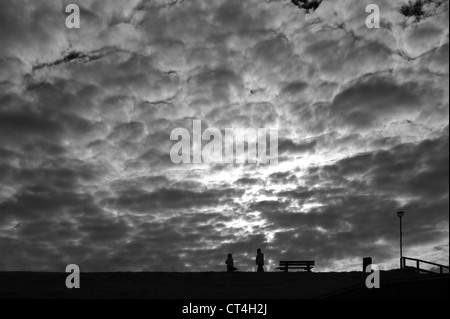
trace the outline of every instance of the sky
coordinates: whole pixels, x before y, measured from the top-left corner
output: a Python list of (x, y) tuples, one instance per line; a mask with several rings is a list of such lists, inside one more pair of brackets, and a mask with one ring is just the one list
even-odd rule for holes
[[(0, 11), (0, 270), (64, 271), (67, 264), (76, 264), (84, 271), (224, 271), (226, 255), (232, 252), (236, 268), (253, 272), (256, 249), (261, 247), (266, 259), (266, 270), (274, 270), (279, 260), (316, 260), (316, 271), (341, 271), (362, 270), (362, 258), (370, 256), (383, 269), (399, 267), (399, 209), (403, 209), (403, 255), (449, 265), (449, 13), (447, 1), (423, 0), (422, 14), (411, 15), (400, 9), (407, 1), (324, 0), (312, 11), (287, 0), (209, 1), (173, 0), (43, 1), (1, 0)], [(271, 165), (206, 163), (174, 164), (170, 159), (170, 132), (178, 126), (192, 131), (192, 120), (201, 120), (202, 128), (269, 128), (278, 130), (278, 163)], [(65, 7), (70, 3), (79, 4), (81, 11), (80, 29), (67, 29)], [(380, 7), (380, 29), (367, 29), (365, 7), (372, 2)]]

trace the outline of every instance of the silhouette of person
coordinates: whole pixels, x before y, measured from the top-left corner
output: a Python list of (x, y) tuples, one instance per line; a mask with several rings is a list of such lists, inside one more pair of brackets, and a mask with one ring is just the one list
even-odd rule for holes
[(234, 263), (233, 258), (231, 253), (229, 253), (228, 256), (227, 261), (226, 259), (225, 263), (227, 266), (227, 272), (232, 272), (237, 270), (238, 269), (234, 267)]
[(262, 250), (258, 248), (257, 251), (257, 255), (255, 260), (255, 264), (258, 266), (257, 271), (258, 272), (264, 272), (264, 267), (263, 269), (264, 263), (264, 254), (260, 251)]

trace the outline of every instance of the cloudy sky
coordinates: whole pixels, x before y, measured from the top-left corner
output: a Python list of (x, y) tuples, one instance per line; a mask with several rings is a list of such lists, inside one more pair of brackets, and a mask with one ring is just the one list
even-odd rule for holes
[[(187, 0), (33, 1), (4, 0), (0, 1), (0, 270), (35, 270), (64, 271), (66, 264), (77, 263), (83, 271), (221, 271), (228, 252), (233, 254), (237, 268), (253, 271), (256, 248), (264, 250), (268, 270), (281, 259), (315, 259), (318, 271), (361, 269), (362, 257), (371, 256), (374, 262), (387, 268), (398, 267), (398, 209), (404, 209), (404, 255), (449, 264), (449, 14), (447, 1), (425, 0), (421, 15), (411, 16), (399, 12), (404, 0), (324, 0), (315, 11), (307, 11), (287, 0), (257, 0), (195, 1)], [(279, 130), (279, 161), (277, 165), (231, 164), (173, 164), (170, 159), (170, 133), (176, 126), (191, 129), (194, 118), (202, 121), (203, 128), (271, 128)], [(81, 29), (67, 29), (65, 7), (72, 2), (81, 7)], [(371, 2), (380, 5), (381, 29), (367, 29), (365, 6)]]

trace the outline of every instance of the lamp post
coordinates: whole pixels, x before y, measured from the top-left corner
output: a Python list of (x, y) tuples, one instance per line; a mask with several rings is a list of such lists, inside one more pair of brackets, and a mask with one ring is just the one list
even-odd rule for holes
[(405, 212), (403, 211), (398, 211), (397, 214), (398, 218), (399, 216), (400, 224), (400, 269), (403, 269), (402, 252), (402, 217), (404, 216)]

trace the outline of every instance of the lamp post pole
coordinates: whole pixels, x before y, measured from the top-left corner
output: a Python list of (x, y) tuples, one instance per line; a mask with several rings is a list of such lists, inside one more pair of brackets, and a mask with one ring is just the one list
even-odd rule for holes
[(405, 212), (403, 211), (398, 211), (397, 214), (400, 220), (400, 269), (403, 269), (402, 250), (402, 218)]

